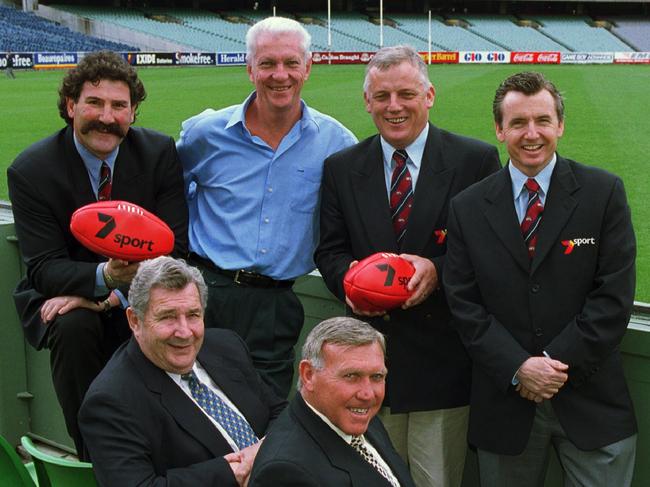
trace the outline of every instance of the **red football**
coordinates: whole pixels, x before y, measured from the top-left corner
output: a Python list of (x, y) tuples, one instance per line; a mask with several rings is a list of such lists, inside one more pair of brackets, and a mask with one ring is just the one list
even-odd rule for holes
[(171, 253), (174, 246), (174, 234), (167, 224), (150, 212), (137, 205), (125, 201), (113, 200), (108, 200), (89, 204), (77, 209), (71, 217), (70, 229), (74, 236), (87, 248), (101, 255), (128, 261), (139, 261)]
[(346, 295), (358, 309), (369, 311), (382, 311), (391, 309), (402, 305), (413, 294), (406, 288), (415, 270), (411, 263), (395, 254), (380, 252), (372, 255), (362, 260), (347, 272), (344, 278), (344, 287)]

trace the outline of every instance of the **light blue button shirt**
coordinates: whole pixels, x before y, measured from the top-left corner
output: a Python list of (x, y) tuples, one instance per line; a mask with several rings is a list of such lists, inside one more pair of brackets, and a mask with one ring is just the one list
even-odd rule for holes
[(357, 142), (356, 136), (334, 119), (308, 107), (301, 100), (302, 116), (285, 136), (275, 150), (260, 138), (251, 134), (245, 123), (246, 108), (255, 97), (254, 91), (243, 103), (216, 111), (209, 109), (183, 122), (177, 148), (183, 168), (189, 211), (189, 239), (191, 251), (210, 260), (221, 268), (231, 270), (244, 269), (282, 280), (293, 279), (314, 270), (313, 253), (319, 237), (319, 194), (324, 160), (330, 155)]
[[(509, 161), (508, 168), (512, 183), (513, 198), (518, 219), (520, 225), (525, 215), (528, 202), (528, 190), (523, 186), (529, 177), (524, 174)], [(557, 158), (555, 153), (550, 162), (534, 178), (540, 187), (539, 195), (541, 203), (544, 205), (549, 188), (551, 178)]]
[[(427, 123), (424, 128), (415, 140), (408, 146), (404, 150), (408, 153), (407, 166), (411, 176), (413, 192), (415, 193), (417, 181), (424, 151), (429, 131), (429, 124)], [(383, 155), (384, 169), (388, 200), (390, 201), (390, 190), (392, 174), (396, 164), (392, 159), (393, 154), (396, 149), (391, 145), (382, 137), (380, 137)]]

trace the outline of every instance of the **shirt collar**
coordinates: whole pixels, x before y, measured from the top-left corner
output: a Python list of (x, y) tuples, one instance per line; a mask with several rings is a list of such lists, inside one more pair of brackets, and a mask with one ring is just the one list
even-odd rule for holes
[[(404, 149), (407, 153), (411, 162), (419, 169), (420, 167), (429, 131), (429, 124), (427, 123), (423, 129), (413, 142)], [(388, 166), (392, 170), (392, 155), (396, 149), (381, 136), (380, 139), (385, 162)]]
[[(542, 195), (548, 194), (551, 176), (557, 160), (557, 156), (555, 152), (551, 160), (534, 178), (540, 187)], [(513, 199), (517, 199), (524, 189), (524, 185), (529, 177), (523, 173), (509, 161), (508, 168), (512, 183)]]
[[(166, 374), (179, 385), (183, 384), (182, 383), (182, 376), (183, 375), (168, 371), (165, 371)], [(202, 369), (202, 368), (196, 359), (191, 369), (196, 375), (198, 370), (198, 369)]]
[[(226, 130), (239, 123), (244, 127), (246, 127), (245, 115), (248, 107), (252, 101), (256, 98), (256, 93), (254, 90), (233, 112), (226, 126)], [(313, 123), (318, 130), (318, 124), (311, 112), (302, 99), (300, 100), (301, 106), (301, 117), (300, 122), (303, 129), (310, 123)]]
[(303, 399), (306, 405), (321, 419), (338, 435), (349, 445), (352, 439), (352, 435), (347, 434), (331, 422), (326, 416), (321, 413), (315, 408), (303, 397)]
[(78, 140), (73, 129), (73, 138), (75, 146), (83, 161), (87, 169), (96, 169), (98, 172), (103, 161), (105, 161), (113, 171), (116, 159), (119, 152), (119, 144), (104, 160), (100, 159), (92, 153)]

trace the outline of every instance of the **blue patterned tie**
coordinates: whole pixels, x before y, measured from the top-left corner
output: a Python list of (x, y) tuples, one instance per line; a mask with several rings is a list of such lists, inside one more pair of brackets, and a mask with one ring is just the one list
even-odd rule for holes
[(193, 370), (188, 373), (181, 376), (183, 380), (187, 380), (192, 396), (204, 411), (220, 424), (241, 450), (259, 441), (248, 422), (241, 416), (226, 404), (222, 399), (199, 380)]

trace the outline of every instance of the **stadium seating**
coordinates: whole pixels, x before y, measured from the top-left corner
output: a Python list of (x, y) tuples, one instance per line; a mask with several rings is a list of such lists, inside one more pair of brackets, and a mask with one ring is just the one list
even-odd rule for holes
[[(433, 17), (431, 24), (432, 50), (459, 51), (468, 51), (473, 50), (484, 51), (503, 50), (503, 48), (488, 39), (481, 37), (459, 25), (453, 25), (445, 23), (445, 19), (438, 17)], [(390, 17), (398, 22), (398, 29), (408, 32), (426, 42), (421, 50), (427, 50), (426, 43), (428, 36), (428, 20), (427, 16), (421, 15), (399, 15), (395, 14)]]
[(532, 19), (541, 24), (541, 32), (564, 45), (571, 51), (595, 52), (604, 51), (629, 51), (633, 49), (618, 38), (610, 33), (606, 28), (594, 27), (590, 25), (591, 19), (583, 16), (532, 16)]
[(138, 49), (133, 46), (104, 40), (84, 35), (70, 30), (53, 22), (48, 21), (31, 13), (27, 13), (8, 6), (0, 5), (0, 51), (26, 52), (35, 51), (94, 51), (104, 49), (120, 51), (133, 51)]
[[(561, 16), (537, 15), (528, 17), (503, 15), (470, 15), (462, 13), (447, 17), (433, 16), (430, 27), (426, 14), (401, 14), (389, 12), (384, 14), (383, 45), (408, 44), (423, 52), (428, 49), (429, 26), (431, 30), (431, 50), (454, 51), (613, 51), (650, 50), (650, 21), (631, 18), (614, 19), (611, 29), (595, 26), (591, 18), (584, 16)], [(217, 13), (199, 9), (156, 7), (133, 9), (113, 7), (91, 7), (79, 5), (50, 5), (56, 8), (90, 19), (116, 25), (192, 49), (211, 52), (245, 51), (245, 35), (250, 25), (270, 15), (270, 11), (239, 10)], [(101, 48), (120, 50), (136, 50), (127, 46), (116, 45), (71, 32), (51, 22), (5, 7), (1, 7), (3, 15), (0, 20), (0, 50), (67, 50), (93, 50)], [(331, 23), (331, 51), (374, 51), (380, 47), (380, 27), (377, 19), (358, 13), (334, 12)], [(326, 12), (276, 12), (280, 15), (300, 20), (312, 36), (312, 50), (324, 51), (329, 49)], [(76, 37), (85, 40), (86, 44), (78, 44)], [(97, 47), (87, 42), (102, 42)]]
[(650, 51), (650, 20), (647, 18), (615, 17), (607, 17), (614, 24), (612, 32), (629, 45), (635, 50), (640, 51)]
[(504, 49), (511, 51), (528, 51), (532, 50), (543, 51), (560, 51), (567, 50), (565, 46), (551, 39), (533, 27), (524, 27), (516, 24), (517, 19), (510, 16), (490, 16), (486, 15), (480, 16), (462, 15), (461, 18), (469, 23), (468, 30), (480, 36), (491, 40), (496, 44), (500, 45)]

